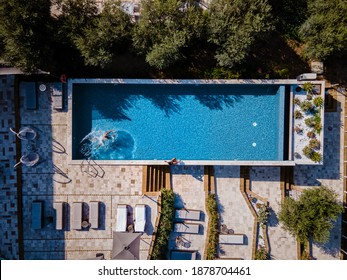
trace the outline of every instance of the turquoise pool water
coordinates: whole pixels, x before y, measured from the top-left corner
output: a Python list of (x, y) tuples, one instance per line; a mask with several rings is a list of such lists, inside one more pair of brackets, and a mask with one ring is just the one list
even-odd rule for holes
[(151, 84), (73, 83), (72, 93), (73, 105), (72, 111), (73, 117), (73, 159), (90, 158), (100, 160), (166, 160), (175, 157), (182, 160), (283, 160), (284, 86), (274, 85), (237, 85), (203, 84), (197, 85), (175, 84)]

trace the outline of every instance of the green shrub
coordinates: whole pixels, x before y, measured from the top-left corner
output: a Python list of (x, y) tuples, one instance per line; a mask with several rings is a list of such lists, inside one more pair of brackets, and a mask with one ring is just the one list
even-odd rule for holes
[(320, 141), (317, 139), (311, 139), (309, 142), (309, 147), (312, 149), (319, 149), (320, 147)]
[(320, 108), (322, 107), (324, 102), (322, 97), (318, 96), (319, 97), (314, 98), (313, 102), (315, 106), (319, 107)]
[(161, 189), (161, 215), (160, 220), (158, 226), (157, 233), (151, 257), (152, 260), (161, 260), (166, 259), (170, 234), (173, 228), (174, 210), (175, 212), (174, 203), (174, 198), (175, 196), (172, 190)]
[(303, 129), (297, 126), (294, 128), (294, 131), (298, 134), (302, 134), (303, 133)]
[(322, 157), (321, 153), (317, 152), (313, 152), (310, 157), (310, 159), (316, 163), (320, 162), (322, 161)]
[(300, 99), (296, 97), (295, 99), (294, 97), (293, 103), (296, 105), (300, 105), (301, 102)]
[(315, 125), (314, 126), (314, 130), (319, 134), (320, 134), (322, 127), (320, 113), (316, 113), (314, 116)]
[(268, 205), (262, 204), (260, 208), (259, 207), (258, 216), (258, 222), (262, 225), (266, 225), (268, 218), (268, 217), (270, 213), (269, 208), (266, 206)]
[(307, 138), (308, 137), (312, 139), (316, 137), (316, 135), (313, 131), (309, 131), (307, 134)]
[(314, 105), (312, 104), (313, 103), (307, 100), (306, 100), (302, 102), (301, 101), (300, 107), (303, 111), (307, 113), (307, 112), (311, 112), (314, 108)]
[(312, 260), (312, 258), (310, 254), (309, 254), (306, 250), (302, 252), (301, 256), (301, 260)]
[(307, 146), (305, 146), (302, 151), (305, 156), (309, 158), (311, 158), (313, 152), (311, 148)]
[(304, 83), (302, 87), (306, 92), (311, 93), (313, 92), (314, 86), (311, 82), (308, 82)]
[(312, 94), (309, 94), (309, 92), (306, 96), (307, 100), (312, 100)]
[(316, 123), (314, 117), (309, 117), (311, 118), (306, 118), (305, 120), (305, 124), (310, 127), (314, 127)]
[(269, 258), (268, 254), (264, 246), (259, 246), (259, 247), (256, 251), (255, 256), (255, 260), (268, 260)]
[(206, 259), (208, 260), (212, 260), (216, 259), (217, 253), (217, 248), (219, 240), (219, 232), (218, 228), (219, 222), (218, 208), (215, 194), (209, 194), (206, 201), (207, 208), (207, 212), (209, 217), (210, 224), (209, 231), (209, 238), (207, 242), (207, 254)]
[(299, 119), (303, 118), (303, 114), (300, 112), (302, 111), (296, 110), (294, 112), (294, 117), (295, 119)]

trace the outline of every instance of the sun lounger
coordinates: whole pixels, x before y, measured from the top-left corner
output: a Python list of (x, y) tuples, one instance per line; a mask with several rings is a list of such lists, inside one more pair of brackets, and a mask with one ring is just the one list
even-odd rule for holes
[(25, 108), (29, 110), (36, 110), (37, 108), (37, 95), (35, 85), (34, 83), (26, 83), (24, 84), (23, 85), (23, 89), (25, 96)]
[(178, 220), (193, 220), (198, 221), (200, 220), (200, 216), (201, 212), (200, 210), (180, 209), (176, 209), (178, 210), (175, 210), (175, 219)]
[(171, 253), (170, 259), (173, 260), (196, 260), (197, 251), (179, 250), (172, 250)]
[(198, 234), (200, 229), (200, 224), (186, 223), (175, 223), (174, 226), (174, 232), (181, 233)]
[(81, 229), (82, 223), (82, 219), (83, 203), (81, 202), (74, 202), (72, 205), (72, 215), (71, 228), (74, 229), (78, 230)]
[(44, 218), (43, 211), (43, 201), (33, 201), (32, 204), (32, 217), (31, 215), (32, 221), (32, 228), (36, 230), (37, 229), (41, 229), (43, 226), (43, 216)]
[(117, 206), (117, 211), (116, 226), (116, 230), (114, 231), (121, 232), (126, 232), (127, 228), (127, 205), (121, 204)]
[(244, 244), (244, 235), (242, 234), (220, 234), (219, 237), (219, 243), (222, 244), (237, 244), (239, 245)]
[(135, 232), (143, 232), (145, 231), (146, 217), (146, 205), (142, 204), (137, 204), (139, 205), (135, 205), (135, 218), (134, 222), (135, 226)]
[(58, 230), (63, 230), (64, 228), (64, 219), (65, 213), (64, 208), (65, 210), (64, 203), (65, 202), (55, 202), (53, 206), (55, 211), (54, 215), (55, 221), (55, 229)]
[(89, 219), (90, 227), (96, 229), (99, 227), (99, 202), (97, 201), (93, 201), (91, 202), (90, 203), (90, 217)]
[(63, 108), (63, 92), (62, 83), (53, 83), (51, 90), (51, 95), (52, 99), (53, 109), (58, 110), (62, 110)]

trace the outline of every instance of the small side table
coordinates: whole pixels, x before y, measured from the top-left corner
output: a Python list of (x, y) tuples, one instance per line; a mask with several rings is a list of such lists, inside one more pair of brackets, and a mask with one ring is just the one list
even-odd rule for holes
[(134, 226), (135, 225), (131, 224), (127, 227), (127, 231), (130, 232), (134, 232)]
[(89, 227), (89, 222), (87, 221), (82, 221), (82, 225), (81, 223), (82, 228), (86, 229), (87, 228)]

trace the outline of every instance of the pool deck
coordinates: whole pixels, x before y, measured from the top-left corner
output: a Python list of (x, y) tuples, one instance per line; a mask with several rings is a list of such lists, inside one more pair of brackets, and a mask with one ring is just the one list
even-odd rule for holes
[[(25, 95), (19, 91), (19, 112), (14, 108), (15, 85), (13, 76), (1, 76), (0, 85), (0, 110), (1, 114), (0, 131), (1, 156), (0, 160), (1, 190), (0, 232), (3, 237), (0, 242), (1, 256), (10, 259), (19, 259), (21, 255), (26, 259), (84, 259), (93, 258), (98, 253), (103, 253), (106, 259), (111, 259), (113, 236), (113, 229), (116, 223), (116, 204), (128, 204), (130, 211), (130, 220), (135, 204), (148, 204), (146, 232), (141, 236), (140, 249), (140, 259), (147, 259), (157, 215), (157, 197), (142, 196), (142, 165), (113, 165), (93, 163), (89, 165), (72, 164), (69, 155), (69, 140), (71, 136), (69, 128), (69, 114), (66, 98), (63, 111), (53, 110), (50, 91), (38, 92), (38, 110), (25, 110)], [(237, 233), (241, 233), (246, 236), (244, 245), (227, 245), (219, 246), (219, 258), (251, 259), (254, 218), (247, 206), (240, 190), (240, 166), (215, 166), (215, 186), (222, 222)], [(310, 188), (323, 184), (332, 187), (342, 198), (343, 188), (343, 151), (344, 135), (343, 131), (344, 119), (344, 95), (338, 95), (338, 104), (336, 112), (326, 112), (324, 130), (324, 164), (320, 166), (294, 166), (294, 183), (297, 189)], [(252, 191), (267, 199), (274, 212), (270, 219), (268, 231), (272, 259), (297, 259), (297, 244), (294, 238), (286, 233), (276, 221), (281, 199), (280, 180), (280, 168), (275, 166), (252, 166), (250, 172), (250, 178)], [(187, 234), (183, 236), (190, 242), (190, 249), (198, 251), (201, 259), (205, 248), (206, 234), (208, 218), (205, 207), (203, 166), (173, 166), (171, 170), (172, 189), (179, 195), (175, 202), (177, 207), (183, 206), (189, 209), (201, 210), (204, 218), (200, 222), (203, 230), (197, 235)], [(78, 201), (88, 203), (92, 201), (100, 201), (102, 206), (100, 229), (71, 230), (68, 224), (64, 231), (55, 230), (51, 218), (53, 214), (52, 204), (57, 201), (66, 202), (71, 206), (72, 202)], [(21, 177), (17, 178), (17, 173), (13, 168), (18, 157), (16, 153), (16, 141), (20, 141), (9, 131), (9, 127), (15, 128), (16, 114), (20, 117), (20, 126), (32, 126), (38, 133), (38, 137), (30, 143), (21, 142), (21, 154), (33, 149), (40, 155), (40, 162), (33, 167), (21, 166)], [(341, 220), (339, 220), (331, 235), (331, 240), (325, 247), (313, 245), (313, 257), (319, 259), (339, 259), (339, 246), (341, 239)], [(31, 202), (38, 199), (45, 202), (45, 227), (40, 230), (31, 230)], [(18, 230), (18, 212), (17, 187), (22, 189), (22, 218), (23, 230), (21, 234)], [(169, 246), (171, 250), (180, 246), (175, 243), (175, 234), (171, 233)], [(298, 191), (292, 190), (290, 194), (294, 197), (298, 195)]]

